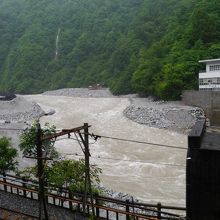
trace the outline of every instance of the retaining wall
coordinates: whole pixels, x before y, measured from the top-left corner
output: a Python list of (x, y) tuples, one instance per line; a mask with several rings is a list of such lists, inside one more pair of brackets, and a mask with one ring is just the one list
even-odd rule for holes
[(205, 112), (207, 117), (210, 118), (211, 122), (211, 124), (216, 125), (220, 125), (220, 91), (202, 91), (188, 90), (184, 90), (182, 96), (182, 102), (187, 105), (193, 106), (197, 106), (202, 108)]

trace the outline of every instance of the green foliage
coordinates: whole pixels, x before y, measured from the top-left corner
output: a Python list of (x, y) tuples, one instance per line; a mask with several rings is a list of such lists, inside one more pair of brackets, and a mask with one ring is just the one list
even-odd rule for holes
[[(84, 191), (85, 183), (85, 164), (84, 160), (80, 159), (81, 160), (62, 160), (54, 161), (50, 164), (45, 164), (44, 169), (44, 178), (47, 183), (51, 186), (58, 188), (60, 188), (64, 187), (68, 189), (73, 192), (82, 192)], [(92, 186), (93, 184), (92, 190), (94, 193), (98, 193), (99, 191), (95, 186), (94, 188), (94, 184), (99, 184), (100, 182), (99, 176), (101, 173), (101, 169), (96, 165), (92, 164), (91, 166), (90, 164), (90, 175)], [(23, 170), (18, 172), (18, 175), (33, 179), (37, 176), (37, 166), (33, 166), (35, 167), (30, 167), (26, 168)]]
[(37, 165), (31, 167), (27, 167), (22, 170), (17, 170), (16, 175), (19, 176), (26, 177), (24, 178), (31, 179), (35, 179), (37, 176)]
[(17, 155), (17, 150), (11, 147), (10, 139), (6, 138), (7, 137), (3, 137), (1, 138), (0, 139), (0, 156), (1, 154), (0, 161), (0, 172), (3, 173), (1, 172), (11, 171), (15, 170), (17, 163), (16, 159), (15, 159)]
[[(111, 0), (96, 0), (90, 1), (86, 0), (76, 1), (71, 0), (53, 1), (43, 0), (39, 1), (29, 0), (1, 0), (0, 5), (0, 90), (10, 90), (22, 93), (33, 93), (65, 87), (84, 87), (94, 83), (101, 83), (109, 87), (114, 94), (123, 94), (136, 92), (147, 95), (153, 95), (165, 99), (178, 99), (183, 89), (195, 89), (197, 85), (198, 63), (198, 59), (219, 58), (220, 22), (220, 2), (215, 0), (199, 0), (195, 1), (187, 0)], [(58, 56), (55, 58), (56, 41), (59, 28)], [(185, 78), (189, 77), (189, 84)]]
[[(49, 183), (59, 188), (60, 187), (66, 187), (72, 191), (75, 192), (82, 192), (84, 191), (85, 171), (86, 169), (84, 160), (61, 160), (59, 161), (54, 163), (48, 170), (46, 175)], [(99, 177), (100, 172), (101, 174), (101, 169), (99, 168), (95, 165), (90, 165), (90, 176), (92, 183), (98, 183), (100, 182)]]
[[(20, 142), (19, 146), (22, 152), (23, 152), (23, 156), (37, 157), (37, 145), (36, 147), (37, 139), (37, 135), (38, 129), (37, 122), (30, 127), (25, 130), (24, 130), (20, 137)], [(48, 140), (44, 141), (42, 141), (42, 151), (44, 156), (46, 157), (48, 156), (52, 158), (56, 158), (58, 157), (58, 153), (54, 147), (54, 141)], [(55, 126), (50, 126), (47, 122), (43, 128), (41, 128), (41, 132), (42, 136), (45, 136), (53, 134), (57, 131), (55, 131)]]

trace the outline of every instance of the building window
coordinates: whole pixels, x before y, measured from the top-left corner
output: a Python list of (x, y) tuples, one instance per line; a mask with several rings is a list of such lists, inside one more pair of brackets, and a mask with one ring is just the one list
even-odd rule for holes
[(200, 78), (199, 81), (199, 85), (220, 85), (220, 77), (216, 78)]
[(215, 71), (220, 70), (220, 65), (210, 65), (209, 67), (210, 71)]

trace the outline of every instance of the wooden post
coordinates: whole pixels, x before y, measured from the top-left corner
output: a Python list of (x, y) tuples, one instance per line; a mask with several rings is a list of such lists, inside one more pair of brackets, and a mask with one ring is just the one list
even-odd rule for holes
[(85, 187), (83, 208), (84, 214), (85, 212), (85, 207), (87, 196), (87, 191), (89, 186), (90, 195), (90, 199), (91, 203), (92, 211), (93, 216), (95, 216), (95, 211), (94, 207), (93, 196), (91, 184), (90, 171), (90, 164), (89, 157), (90, 159), (89, 144), (89, 134), (88, 127), (89, 129), (88, 123), (84, 123), (84, 142), (83, 142), (85, 149), (84, 148), (85, 160)]
[[(129, 207), (129, 200), (126, 200), (126, 212), (130, 212)], [(131, 215), (127, 214), (126, 215), (126, 220), (129, 220), (129, 216)]]
[(158, 210), (157, 214), (157, 218), (160, 220), (161, 220), (161, 203), (158, 203), (157, 206), (157, 212)]
[(24, 189), (23, 191), (23, 195), (26, 199), (27, 195), (26, 190), (25, 191), (26, 187), (26, 183), (24, 182), (26, 182), (26, 178), (24, 177), (22, 177), (22, 181), (23, 181), (22, 185)]
[(80, 203), (78, 203), (77, 206), (77, 211), (80, 212), (81, 212)]
[(4, 171), (3, 176), (3, 182), (5, 183), (4, 186), (4, 191), (8, 192), (7, 191), (7, 187), (6, 183), (7, 183), (6, 177), (6, 173)]
[(44, 212), (45, 220), (48, 220), (48, 216), (46, 204), (45, 198), (44, 187), (44, 175), (43, 160), (42, 155), (43, 157), (42, 148), (42, 142), (41, 137), (42, 139), (42, 134), (41, 127), (39, 121), (37, 123), (37, 138), (36, 142), (37, 150), (37, 162), (38, 172), (39, 190), (38, 198), (39, 200), (39, 220), (43, 220), (42, 213), (43, 215), (43, 210)]
[[(46, 204), (47, 202), (47, 205), (49, 200), (47, 195), (45, 195), (45, 199), (44, 197)], [(48, 182), (46, 181), (44, 181), (44, 186), (47, 187), (48, 186)], [(48, 189), (46, 189), (46, 193), (48, 193)], [(44, 190), (44, 192), (45, 192), (45, 191)]]
[[(73, 210), (73, 206), (72, 201), (69, 201), (69, 209), (72, 210)], [(72, 200), (73, 198), (73, 196), (71, 192), (69, 190), (69, 199)]]
[(110, 211), (106, 210), (106, 219), (109, 220), (109, 212)]
[[(96, 207), (96, 217), (99, 217), (100, 216), (100, 212), (99, 207)], [(99, 201), (97, 197), (96, 199), (95, 202), (96, 200), (96, 205), (99, 205)]]
[(119, 215), (117, 211), (116, 213), (116, 220), (120, 219), (119, 218)]
[[(85, 175), (84, 190), (83, 207), (83, 212), (85, 215), (86, 211), (87, 196), (88, 186), (88, 178), (89, 174), (88, 176), (89, 170), (89, 163), (88, 146), (88, 142), (87, 144), (85, 140), (88, 139), (88, 129), (85, 129), (84, 127), (84, 140), (83, 145), (84, 143), (84, 148), (85, 164)], [(84, 126), (86, 125), (85, 123)]]

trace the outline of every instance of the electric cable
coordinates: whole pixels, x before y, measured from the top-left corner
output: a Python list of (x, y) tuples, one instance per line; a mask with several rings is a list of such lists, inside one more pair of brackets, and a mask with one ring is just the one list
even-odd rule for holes
[[(187, 150), (187, 148), (181, 147), (170, 145), (160, 144), (149, 142), (134, 140), (121, 138), (108, 136), (101, 135), (97, 135), (92, 133), (88, 133), (88, 135), (97, 139), (100, 138), (110, 139), (120, 141), (135, 143), (141, 144), (152, 145), (160, 147), (172, 148), (174, 149)], [(80, 132), (81, 134), (85, 134), (86, 133)]]
[[(183, 147), (170, 145), (160, 144), (149, 142), (135, 140), (122, 138), (108, 136), (102, 135), (98, 135), (91, 133), (89, 133), (87, 134), (94, 138), (94, 140), (96, 140), (100, 138), (116, 140), (117, 141), (122, 141), (127, 142), (140, 144), (151, 145), (161, 147), (176, 149), (183, 150), (187, 150), (187, 148)], [(0, 128), (0, 130), (13, 130), (11, 131), (15, 130), (16, 132), (16, 130), (23, 131), (23, 129), (4, 128)], [(83, 132), (75, 132), (77, 133), (86, 134)]]
[[(159, 144), (150, 142), (134, 140), (130, 139), (121, 138), (108, 136), (102, 135), (98, 135), (91, 133), (89, 133), (87, 134), (94, 138), (94, 140), (97, 140), (99, 138), (111, 139), (114, 140), (127, 142), (141, 144), (151, 145), (160, 147), (164, 147), (169, 148), (182, 150), (186, 150), (188, 149), (184, 147), (180, 147), (166, 144)], [(25, 129), (9, 128), (0, 128), (0, 130), (17, 131), (22, 131)], [(84, 132), (76, 132), (78, 133), (85, 134)]]

